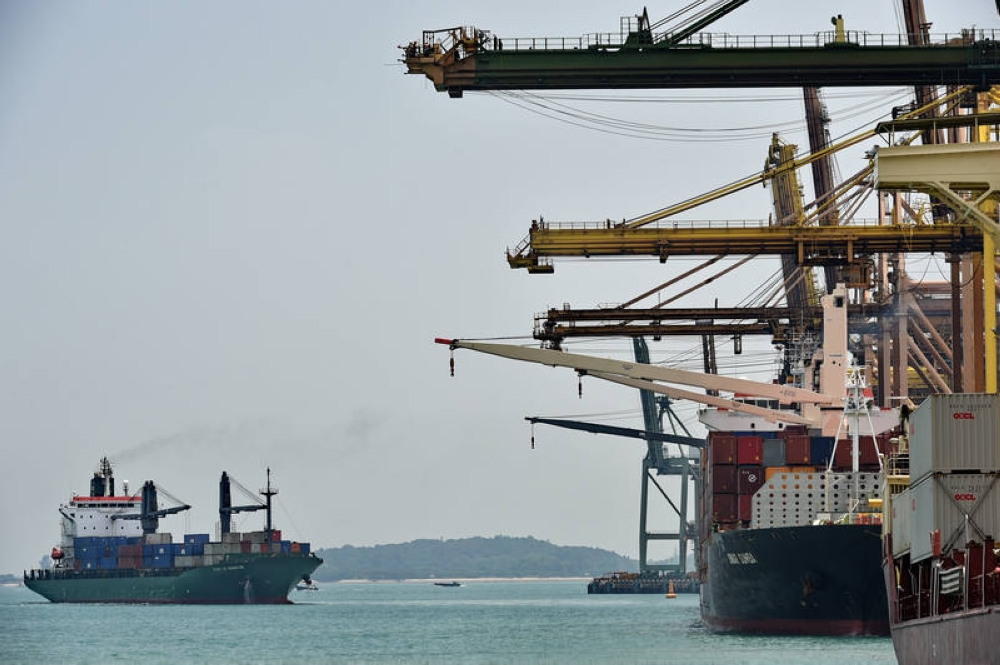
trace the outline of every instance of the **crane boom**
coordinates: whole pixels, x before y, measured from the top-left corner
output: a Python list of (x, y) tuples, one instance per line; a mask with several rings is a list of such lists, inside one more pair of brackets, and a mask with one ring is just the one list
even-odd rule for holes
[(664, 443), (670, 443), (700, 448), (704, 446), (705, 441), (701, 438), (689, 437), (660, 432), (656, 432), (588, 422), (538, 417), (528, 417), (524, 419), (533, 424), (543, 424), (592, 433), (634, 438), (646, 440), (651, 439)]
[[(792, 386), (763, 383), (746, 379), (735, 378), (632, 362), (569, 353), (547, 349), (523, 347), (514, 345), (477, 342), (455, 339), (436, 338), (435, 343), (448, 345), (453, 349), (464, 348), (492, 355), (544, 365), (566, 367), (586, 374), (618, 376), (650, 382), (661, 381), (716, 390), (730, 391), (777, 400), (782, 403), (793, 403), (831, 405), (840, 403), (835, 397)], [(689, 392), (684, 398), (689, 399), (707, 397)]]
[(589, 372), (588, 375), (622, 385), (666, 395), (674, 399), (685, 399), (717, 408), (759, 416), (770, 422), (782, 422), (798, 425), (804, 425), (816, 427), (822, 425), (817, 412), (812, 410), (813, 417), (802, 416), (793, 411), (772, 409), (738, 401), (666, 386), (648, 380), (636, 379), (598, 372)]

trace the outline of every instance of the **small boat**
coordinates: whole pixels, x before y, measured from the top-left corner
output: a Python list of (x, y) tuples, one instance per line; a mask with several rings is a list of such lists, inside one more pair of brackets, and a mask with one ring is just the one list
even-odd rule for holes
[(434, 586), (447, 587), (460, 587), (464, 585), (456, 581), (452, 581), (450, 582), (434, 582)]
[(311, 581), (306, 581), (300, 582), (294, 587), (298, 591), (318, 591), (319, 589), (316, 583), (310, 580)]

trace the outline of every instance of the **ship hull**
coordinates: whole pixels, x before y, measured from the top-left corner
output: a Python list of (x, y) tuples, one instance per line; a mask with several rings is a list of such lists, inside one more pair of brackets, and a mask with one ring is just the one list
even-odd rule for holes
[(240, 604), (287, 604), (289, 593), (304, 576), (309, 576), (323, 561), (311, 554), (247, 554), (229, 556), (221, 563), (194, 568), (130, 569), (86, 571), (52, 571), (48, 578), (25, 579), (25, 585), (52, 602), (61, 603)]
[(834, 635), (890, 635), (888, 608), (881, 570), (881, 527), (877, 525), (836, 525), (745, 529), (710, 533), (702, 551), (707, 570), (701, 585), (701, 612), (703, 621), (711, 630), (766, 634)]
[(894, 649), (899, 663), (907, 665), (918, 665), (926, 663), (959, 663), (974, 665), (996, 663), (998, 658), (996, 638), (1000, 625), (1000, 614), (995, 606), (919, 619), (893, 625), (892, 630)]

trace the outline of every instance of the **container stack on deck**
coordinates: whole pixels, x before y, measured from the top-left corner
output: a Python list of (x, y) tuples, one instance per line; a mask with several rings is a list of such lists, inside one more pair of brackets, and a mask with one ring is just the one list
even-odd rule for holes
[[(809, 435), (804, 428), (790, 427), (780, 431), (762, 432), (709, 432), (709, 443), (703, 455), (703, 468), (710, 501), (705, 502), (705, 523), (720, 531), (757, 526), (789, 526), (807, 524), (827, 506), (829, 512), (844, 512), (847, 508), (847, 492), (841, 492), (841, 483), (853, 483), (851, 441), (842, 437), (835, 447), (835, 437)], [(879, 453), (885, 454), (890, 446), (889, 433), (876, 437), (864, 436), (859, 439), (859, 483), (866, 494), (876, 498), (879, 492)], [(827, 476), (828, 470), (837, 476)]]
[(258, 554), (272, 552), (309, 554), (310, 544), (281, 540), (281, 531), (273, 530), (269, 540), (265, 531), (225, 533), (221, 542), (212, 542), (208, 534), (186, 534), (182, 542), (173, 543), (171, 533), (156, 533), (138, 537), (80, 537), (74, 538), (72, 547), (63, 549), (64, 564), (75, 570), (157, 569), (172, 568), (194, 568), (221, 563), (227, 554)]

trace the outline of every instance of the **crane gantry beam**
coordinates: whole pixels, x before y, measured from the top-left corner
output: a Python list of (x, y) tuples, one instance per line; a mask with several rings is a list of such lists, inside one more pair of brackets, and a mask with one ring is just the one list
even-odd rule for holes
[[(778, 335), (793, 325), (819, 329), (822, 323), (822, 307), (734, 307), (712, 308), (603, 308), (589, 309), (553, 308), (535, 317), (535, 339), (557, 342), (569, 337), (644, 336), (752, 335)], [(852, 332), (865, 332), (874, 327), (869, 320), (889, 315), (892, 306), (873, 303), (853, 303), (847, 306)]]
[(907, 35), (888, 35), (838, 29), (806, 35), (737, 35), (698, 33), (676, 43), (669, 34), (657, 35), (641, 29), (641, 23), (616, 33), (599, 33), (576, 38), (529, 38), (501, 39), (484, 30), (468, 27), (424, 31), (421, 39), (403, 47), (407, 73), (427, 76), (437, 89), (457, 99), (467, 91), (596, 89), (731, 88), (858, 86), (971, 85), (984, 89), (1000, 81), (1000, 30), (970, 30), (957, 34), (936, 36), (928, 43), (910, 44)]
[(800, 265), (845, 265), (875, 253), (922, 252), (944, 252), (959, 253), (983, 250), (982, 232), (971, 223), (939, 224), (845, 225), (834, 227), (773, 226), (764, 221), (728, 222), (699, 226), (689, 222), (671, 222), (665, 225), (630, 228), (602, 223), (548, 223), (543, 221), (532, 224), (525, 251), (506, 255), (511, 268), (525, 268), (530, 272), (552, 272), (551, 258), (558, 257), (652, 256), (664, 263), (669, 256), (699, 256), (723, 254), (793, 255)]

